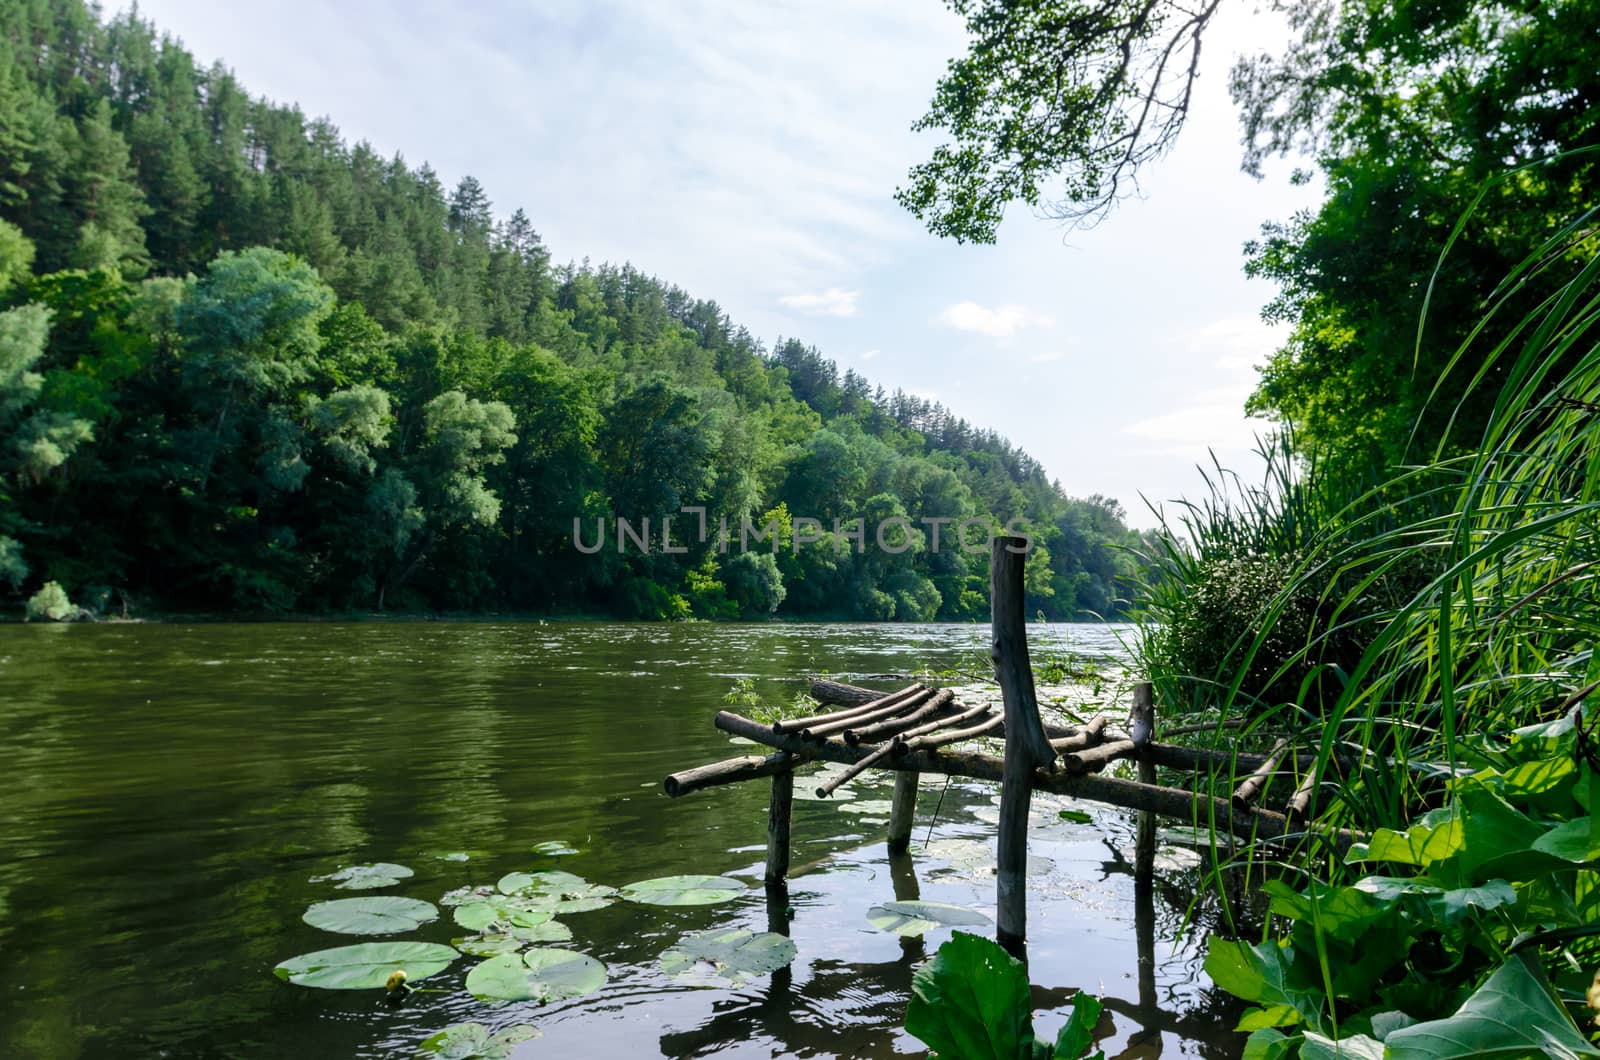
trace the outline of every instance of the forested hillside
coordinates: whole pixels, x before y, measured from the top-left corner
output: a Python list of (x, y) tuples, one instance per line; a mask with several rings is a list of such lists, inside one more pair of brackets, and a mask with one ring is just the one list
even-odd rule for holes
[[(986, 613), (986, 557), (952, 548), (946, 519), (1026, 526), (1039, 543), (1029, 563), (1030, 607), (1056, 618), (1117, 614), (1131, 533), (1114, 501), (1068, 499), (1027, 454), (938, 405), (873, 385), (795, 338), (764, 345), (717, 306), (626, 266), (555, 265), (523, 209), (498, 209), (471, 176), (447, 189), (433, 170), (347, 143), (333, 124), (252, 97), (223, 66), (203, 67), (178, 43), (132, 14), (109, 19), (78, 0), (20, 0), (0, 6), (0, 572), (15, 601), (53, 580), (87, 606), (241, 611), (411, 609), (609, 614), (633, 617), (809, 615), (909, 620), (974, 618)], [(713, 520), (864, 519), (868, 548), (843, 540), (740, 554), (676, 529), (677, 552), (574, 548), (574, 522), (651, 519), (701, 505)], [(912, 524), (891, 553), (872, 546), (872, 527), (900, 515)]]

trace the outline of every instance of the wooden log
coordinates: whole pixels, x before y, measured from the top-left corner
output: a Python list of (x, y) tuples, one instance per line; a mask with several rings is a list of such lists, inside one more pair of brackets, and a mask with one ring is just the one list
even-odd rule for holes
[(1051, 739), (1050, 744), (1059, 752), (1075, 751), (1093, 746), (1102, 740), (1107, 721), (1104, 716), (1097, 716), (1080, 729), (1077, 733), (1071, 736)]
[(960, 731), (960, 727), (978, 718), (989, 716), (990, 712), (987, 707), (981, 706), (968, 709), (957, 714), (943, 716), (895, 735), (890, 742), (897, 744), (897, 753), (903, 750), (911, 741), (939, 735), (950, 730)]
[(920, 706), (908, 713), (901, 714), (857, 728), (853, 726), (844, 730), (842, 735), (846, 742), (852, 744), (867, 742), (876, 742), (885, 737), (912, 727), (948, 709), (953, 702), (954, 694), (950, 689), (943, 689)]
[(789, 772), (804, 762), (804, 758), (787, 752), (778, 752), (768, 756), (743, 756), (701, 766), (669, 775), (663, 780), (663, 790), (668, 797), (677, 798), (702, 789)]
[(1315, 767), (1308, 770), (1286, 807), (1286, 816), (1297, 825), (1305, 823), (1309, 817), (1312, 798), (1316, 790), (1317, 782)]
[(1142, 749), (1153, 741), (1155, 730), (1155, 715), (1152, 686), (1150, 682), (1140, 682), (1135, 685), (1133, 692), (1133, 702), (1130, 714), (1130, 738), (1135, 746)]
[[(1098, 775), (1035, 771), (1032, 780), (1037, 789), (1135, 810), (1146, 810), (1248, 839), (1269, 840), (1300, 831), (1285, 815), (1256, 807), (1237, 811), (1228, 799)], [(717, 715), (714, 723), (719, 730), (821, 760), (852, 766), (877, 748), (852, 747), (839, 740), (808, 740), (798, 734), (773, 734), (769, 726), (724, 710)], [(1002, 781), (1004, 761), (995, 755), (947, 749), (935, 750), (908, 750), (889, 759), (881, 768), (941, 774), (994, 782)], [(1365, 835), (1346, 829), (1313, 832), (1340, 854)]]
[(1006, 739), (1002, 772), (997, 861), (997, 941), (1016, 956), (1025, 957), (1027, 832), (1034, 770), (1051, 768), (1057, 756), (1043, 729), (1039, 714), (1027, 645), (1024, 606), (1024, 569), (1029, 542), (1021, 538), (1001, 536), (994, 541), (991, 552), (992, 659), (1003, 696)]
[(1104, 769), (1107, 764), (1119, 758), (1132, 757), (1137, 753), (1137, 747), (1132, 740), (1117, 740), (1088, 747), (1081, 750), (1064, 753), (1061, 757), (1063, 768), (1070, 772), (1098, 772)]
[[(855, 685), (824, 679), (813, 679), (810, 685), (811, 695), (823, 703), (831, 705), (858, 706), (880, 696), (880, 692)], [(1078, 734), (1082, 729), (1077, 726), (1056, 724), (1049, 722), (1041, 722), (1048, 739), (1070, 738)]]
[(888, 850), (891, 855), (901, 854), (908, 850), (915, 818), (915, 807), (919, 776), (916, 772), (905, 771), (896, 775), (887, 840)]
[(922, 688), (906, 699), (880, 706), (860, 713), (855, 716), (818, 724), (809, 724), (800, 729), (801, 734), (813, 737), (823, 737), (892, 716), (904, 710), (911, 709), (937, 694), (932, 689)]
[[(841, 786), (889, 756), (898, 753), (903, 747), (902, 741), (895, 739), (878, 744), (876, 749), (827, 783), (817, 788), (818, 798), (826, 798)], [(948, 725), (957, 723), (978, 712), (974, 710), (952, 718), (942, 718), (908, 730), (905, 735), (914, 737), (933, 732)]]
[(1282, 760), (1288, 752), (1290, 745), (1288, 739), (1279, 739), (1269, 752), (1267, 757), (1238, 787), (1231, 796), (1232, 804), (1241, 809), (1249, 807), (1262, 793), (1277, 771)]
[(769, 805), (765, 882), (769, 885), (780, 884), (786, 879), (790, 868), (792, 811), (794, 776), (791, 770), (773, 775)]
[(772, 725), (774, 732), (799, 731), (813, 726), (846, 720), (852, 720), (877, 708), (904, 701), (927, 687), (919, 683), (915, 683), (897, 691), (873, 699), (845, 710), (802, 718), (781, 719)]
[(1003, 727), (1003, 715), (985, 712), (983, 721), (970, 727), (955, 729), (943, 729), (907, 740), (903, 749), (909, 751), (930, 749), (993, 734)]

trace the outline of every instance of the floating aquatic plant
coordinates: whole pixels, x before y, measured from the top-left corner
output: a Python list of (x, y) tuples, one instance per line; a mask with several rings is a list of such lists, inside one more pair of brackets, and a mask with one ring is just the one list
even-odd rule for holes
[(798, 952), (793, 940), (779, 934), (734, 928), (713, 930), (687, 936), (662, 954), (659, 962), (662, 971), (668, 975), (681, 976), (706, 971), (737, 983), (767, 975), (789, 964)]
[(708, 905), (732, 900), (744, 894), (748, 889), (743, 882), (724, 876), (681, 875), (651, 879), (627, 885), (621, 891), (621, 897), (636, 903), (667, 906)]
[(543, 1002), (578, 997), (598, 990), (606, 982), (607, 970), (601, 962), (579, 952), (550, 948), (537, 948), (520, 955), (506, 954), (488, 959), (473, 968), (466, 978), (466, 988), (477, 998), (492, 1000), (533, 1000)]
[(347, 934), (397, 934), (410, 931), (437, 918), (439, 910), (430, 903), (416, 899), (393, 896), (373, 896), (360, 898), (337, 899), (315, 903), (307, 909), (302, 918), (306, 923), (324, 930)]
[(513, 872), (502, 877), (496, 885), (500, 894), (527, 899), (538, 906), (547, 909), (555, 916), (600, 909), (615, 902), (617, 890), (609, 886), (594, 884), (575, 874), (559, 871)]
[(482, 1023), (468, 1022), (449, 1026), (423, 1040), (419, 1045), (420, 1051), (449, 1060), (507, 1060), (516, 1044), (542, 1036), (542, 1032), (530, 1025), (519, 1024), (494, 1032)]
[(297, 985), (326, 989), (382, 989), (397, 972), (404, 973), (405, 979), (414, 980), (433, 975), (447, 967), (459, 956), (456, 950), (439, 943), (412, 942), (371, 942), (317, 951), (288, 959), (274, 968), (274, 975)]
[(967, 908), (943, 903), (922, 901), (894, 901), (875, 906), (868, 910), (868, 920), (874, 927), (903, 936), (918, 936), (940, 927), (985, 925), (991, 922), (986, 915)]
[(348, 866), (330, 874), (312, 877), (310, 882), (334, 882), (340, 889), (373, 889), (393, 886), (403, 879), (412, 877), (415, 873), (407, 866), (390, 863), (374, 863), (376, 864)]

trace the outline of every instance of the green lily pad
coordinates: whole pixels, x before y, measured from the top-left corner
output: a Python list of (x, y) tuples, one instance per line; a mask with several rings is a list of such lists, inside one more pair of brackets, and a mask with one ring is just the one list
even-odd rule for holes
[(372, 942), (317, 951), (288, 959), (274, 968), (274, 975), (297, 985), (326, 989), (363, 989), (382, 988), (395, 971), (404, 971), (409, 980), (419, 980), (443, 970), (459, 956), (454, 949), (440, 944), (410, 941), (406, 942)]
[[(470, 860), (472, 855), (468, 852), (462, 851), (451, 851), (438, 853), (433, 856), (438, 860), (450, 862), (466, 862)], [(471, 1026), (469, 1025), (459, 1025), (462, 1026)]]
[(360, 898), (339, 899), (313, 903), (303, 915), (303, 920), (310, 925), (329, 931), (347, 934), (396, 934), (414, 930), (422, 924), (437, 919), (438, 911), (432, 904), (422, 900), (393, 896), (375, 896)]
[[(949, 869), (937, 870), (936, 874), (942, 878), (981, 881), (994, 878), (997, 870), (997, 857), (993, 846), (989, 841), (966, 839), (941, 839), (928, 844), (924, 850), (927, 855), (948, 863)], [(1055, 862), (1040, 855), (1028, 854), (1025, 873), (1030, 876), (1044, 875), (1055, 869)]]
[(452, 915), (455, 922), (462, 927), (472, 931), (481, 931), (496, 923), (512, 927), (529, 928), (544, 924), (554, 918), (550, 909), (530, 899), (501, 895), (496, 895), (485, 900), (468, 902), (455, 907)]
[(892, 800), (873, 799), (854, 801), (839, 807), (840, 812), (880, 816), (889, 815), (892, 811)]
[(481, 886), (466, 886), (455, 888), (441, 896), (439, 904), (445, 907), (455, 907), (475, 901), (481, 901), (496, 897), (499, 893), (493, 887)]
[(561, 915), (594, 910), (613, 904), (617, 894), (616, 888), (591, 883), (579, 876), (561, 871), (530, 872), (511, 872), (498, 881), (497, 888), (502, 894), (526, 899), (556, 915)]
[(515, 1025), (494, 1033), (482, 1023), (470, 1022), (451, 1025), (423, 1040), (419, 1046), (420, 1051), (452, 1060), (507, 1060), (516, 1044), (542, 1036), (541, 1031), (530, 1025)]
[(767, 932), (756, 933), (745, 929), (720, 929), (687, 936), (661, 955), (660, 968), (667, 975), (680, 976), (690, 974), (702, 969), (737, 983), (767, 975), (789, 964), (797, 954), (796, 944), (785, 936)]
[(667, 906), (708, 905), (732, 900), (744, 894), (748, 889), (743, 882), (724, 876), (681, 875), (664, 877), (637, 882), (623, 887), (621, 893), (623, 898), (638, 903)]
[(377, 863), (369, 865), (348, 866), (330, 874), (312, 877), (310, 882), (334, 882), (340, 889), (373, 889), (393, 886), (402, 879), (411, 877), (415, 874), (409, 867), (390, 863)]
[(579, 853), (578, 849), (562, 841), (548, 841), (535, 844), (532, 848), (534, 853), (547, 856), (565, 856)]
[(572, 929), (558, 921), (549, 921), (532, 927), (515, 927), (503, 930), (486, 931), (478, 935), (452, 940), (452, 945), (461, 952), (474, 956), (490, 957), (519, 951), (535, 943), (559, 943), (572, 941)]
[(963, 907), (943, 903), (920, 901), (895, 901), (875, 906), (868, 910), (868, 920), (874, 927), (903, 936), (917, 936), (939, 927), (985, 925), (991, 922), (985, 915)]
[(535, 948), (521, 955), (507, 954), (491, 958), (474, 967), (466, 979), (466, 987), (476, 998), (492, 1000), (536, 1000), (542, 1002), (578, 997), (598, 990), (606, 982), (606, 967), (595, 959), (574, 951), (549, 948)]

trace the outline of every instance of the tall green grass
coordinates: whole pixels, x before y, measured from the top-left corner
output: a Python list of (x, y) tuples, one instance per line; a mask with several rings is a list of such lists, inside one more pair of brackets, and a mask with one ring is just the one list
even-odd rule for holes
[[(1244, 741), (1286, 731), (1319, 754), (1321, 822), (1362, 829), (1400, 826), (1439, 792), (1443, 780), (1472, 761), (1480, 738), (1566, 712), (1597, 690), (1600, 666), (1593, 650), (1600, 628), (1600, 265), (1593, 211), (1563, 227), (1484, 299), (1484, 314), (1451, 361), (1450, 374), (1472, 373), (1465, 399), (1496, 388), (1489, 422), (1473, 428), (1452, 418), (1452, 433), (1408, 466), (1385, 469), (1366, 482), (1326, 479), (1314, 454), (1299, 453), (1287, 432), (1266, 448), (1267, 479), (1251, 488), (1218, 467), (1207, 499), (1185, 506), (1159, 533), (1141, 608), (1146, 627), (1138, 649), (1163, 705), (1219, 715), (1245, 714)], [(1350, 765), (1342, 780), (1330, 765), (1337, 756)]]

